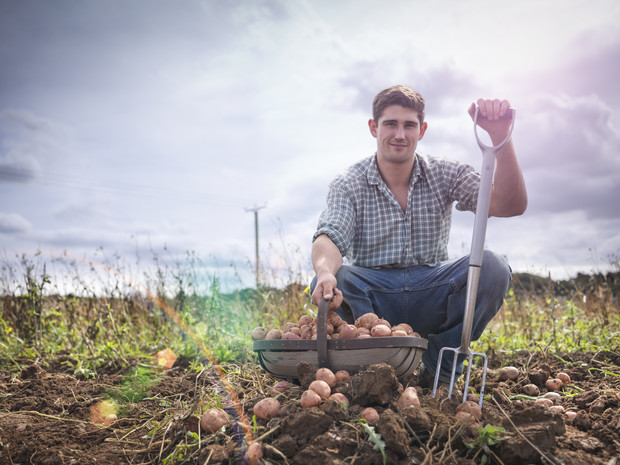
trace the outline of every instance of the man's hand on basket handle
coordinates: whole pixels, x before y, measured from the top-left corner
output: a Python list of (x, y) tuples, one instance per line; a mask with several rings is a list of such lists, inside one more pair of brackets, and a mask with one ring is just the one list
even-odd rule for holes
[(321, 297), (330, 302), (328, 308), (332, 309), (339, 308), (343, 301), (343, 297), (342, 293), (337, 287), (337, 281), (335, 275), (342, 264), (343, 260), (339, 250), (329, 237), (324, 233), (314, 240), (312, 251), (312, 261), (316, 274), (317, 279), (316, 286), (312, 294), (312, 300), (318, 307)]

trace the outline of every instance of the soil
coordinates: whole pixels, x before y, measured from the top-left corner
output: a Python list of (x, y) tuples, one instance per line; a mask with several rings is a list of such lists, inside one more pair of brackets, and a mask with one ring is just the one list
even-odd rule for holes
[[(333, 388), (350, 399), (348, 408), (330, 400), (317, 407), (301, 409), (299, 398), (313, 376), (313, 367), (299, 366), (300, 381), (281, 394), (273, 389), (277, 380), (253, 365), (215, 367), (198, 373), (189, 369), (189, 360), (178, 359), (169, 370), (137, 364), (130, 370), (101, 372), (93, 379), (67, 373), (63, 356), (46, 363), (29, 363), (17, 377), (0, 371), (0, 464), (152, 464), (159, 463), (216, 464), (243, 463), (248, 442), (260, 441), (264, 456), (258, 463), (285, 464), (470, 464), (479, 463), (612, 465), (620, 462), (620, 355), (608, 351), (594, 354), (578, 353), (555, 356), (538, 353), (524, 353), (508, 356), (495, 354), (490, 357), (481, 420), (457, 412), (462, 400), (454, 394), (449, 400), (443, 388), (436, 397), (419, 389), (420, 407), (398, 408), (399, 389), (416, 385), (416, 377), (398, 381), (389, 365), (374, 365)], [(212, 434), (199, 430), (199, 415), (208, 407), (220, 406), (231, 415), (231, 424)], [(571, 384), (564, 386), (550, 407), (534, 400), (546, 394), (545, 381), (559, 372), (570, 374)], [(269, 420), (253, 419), (253, 406), (260, 399), (278, 394), (281, 406), (279, 415)], [(381, 416), (373, 426), (359, 421), (362, 408), (373, 406)], [(516, 380), (500, 380), (498, 368), (508, 365), (520, 369)], [(539, 396), (524, 396), (523, 386), (534, 383), (540, 391)], [(479, 389), (480, 369), (472, 370), (472, 391)], [(492, 441), (500, 426), (502, 440)], [(487, 424), (486, 437), (478, 431)]]

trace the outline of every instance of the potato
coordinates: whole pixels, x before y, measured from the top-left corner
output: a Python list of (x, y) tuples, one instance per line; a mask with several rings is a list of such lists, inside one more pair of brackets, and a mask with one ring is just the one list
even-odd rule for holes
[(284, 340), (299, 340), (301, 339), (301, 335), (288, 331), (290, 332), (287, 332), (283, 333), (281, 339)]
[(528, 395), (529, 396), (537, 396), (541, 393), (537, 385), (529, 383), (531, 384), (524, 385), (522, 389), (524, 394)]
[(457, 420), (459, 422), (467, 424), (472, 424), (476, 422), (476, 420), (474, 416), (470, 413), (465, 411), (460, 411), (456, 412), (455, 417)]
[(311, 326), (313, 318), (309, 315), (302, 315), (299, 320), (298, 324), (300, 328), (307, 325)]
[(384, 337), (389, 336), (391, 335), (391, 331), (390, 327), (387, 326), (382, 324), (374, 325), (371, 329), (371, 336), (374, 337)]
[(555, 402), (561, 399), (561, 394), (557, 392), (553, 391), (545, 393), (543, 397), (546, 398), (550, 399)]
[(556, 378), (551, 379), (550, 377), (545, 383), (545, 387), (550, 391), (556, 391), (560, 389), (562, 385), (562, 381), (560, 379)]
[(407, 335), (406, 331), (402, 330), (396, 330), (392, 329), (391, 332), (391, 336), (398, 337), (406, 337)]
[(349, 372), (345, 370), (339, 370), (334, 374), (337, 382), (349, 381), (351, 378), (351, 376)]
[(397, 401), (397, 405), (399, 409), (403, 409), (410, 406), (420, 407), (420, 403), (417, 391), (414, 387), (407, 387), (402, 393)]
[(254, 442), (249, 445), (247, 450), (244, 455), (244, 460), (249, 464), (258, 464), (263, 457), (263, 453), (262, 444), (258, 442)]
[(349, 402), (347, 398), (344, 394), (337, 392), (335, 393), (330, 395), (329, 399), (335, 400), (338, 404), (342, 405), (344, 403), (347, 407), (349, 406)]
[(280, 402), (276, 399), (272, 397), (268, 397), (261, 400), (254, 405), (253, 410), (254, 415), (265, 420), (269, 420), (277, 416), (279, 412), (280, 408)]
[(569, 422), (572, 422), (575, 418), (577, 416), (577, 412), (573, 411), (566, 411), (565, 414), (566, 417)]
[(206, 432), (212, 433), (220, 430), (224, 426), (230, 424), (230, 420), (228, 414), (224, 410), (217, 408), (211, 408), (204, 412), (201, 418), (200, 423), (201, 428)]
[(269, 340), (280, 339), (282, 338), (282, 331), (278, 329), (272, 329), (267, 332), (265, 339)]
[(379, 319), (379, 318), (375, 313), (369, 312), (359, 317), (355, 322), (355, 326), (360, 327), (366, 327), (367, 329), (371, 329), (372, 325), (375, 321)]
[(309, 389), (315, 392), (324, 400), (330, 397), (331, 389), (325, 381), (321, 380), (315, 380), (309, 385)]
[(312, 390), (307, 390), (302, 393), (300, 401), (302, 408), (308, 408), (318, 406), (322, 401), (321, 396)]
[(560, 372), (556, 374), (556, 378), (561, 380), (563, 384), (571, 384), (571, 380), (570, 376), (566, 373), (562, 372)]
[(405, 331), (407, 335), (411, 335), (413, 333), (413, 329), (412, 328), (409, 324), (405, 323), (400, 323), (400, 324), (393, 326), (392, 325), (392, 330), (401, 330)]
[(334, 387), (336, 383), (336, 378), (334, 373), (328, 368), (323, 367), (318, 369), (316, 375), (316, 379), (319, 380), (325, 381), (330, 388)]
[(542, 397), (544, 398), (539, 398), (535, 400), (535, 403), (538, 405), (542, 405), (550, 407), (553, 405), (553, 401), (550, 399), (546, 398)]
[(273, 389), (281, 393), (286, 392), (292, 386), (291, 382), (287, 381), (279, 381), (274, 385)]
[(386, 326), (391, 329), (391, 325), (387, 320), (383, 319), (376, 319), (372, 324), (371, 329), (372, 331), (372, 328), (379, 325), (383, 325)]
[(303, 325), (300, 329), (300, 334), (302, 339), (307, 340), (311, 339), (313, 333), (311, 325)]
[(292, 326), (287, 329), (288, 330), (283, 330), (283, 333), (288, 332), (301, 336), (301, 328), (297, 326)]
[(368, 328), (362, 327), (360, 327), (356, 329), (356, 336), (358, 337), (361, 335), (370, 335), (370, 331)]
[(554, 405), (549, 407), (549, 410), (555, 413), (561, 414), (564, 413), (565, 410), (563, 406), (559, 405)]
[[(330, 335), (333, 334), (334, 330), (334, 328), (330, 323), (326, 323), (326, 334)], [(317, 334), (318, 332), (318, 326), (314, 325), (312, 327), (312, 332), (313, 334)]]
[(513, 381), (517, 379), (519, 375), (519, 371), (516, 367), (510, 366), (503, 366), (498, 372), (498, 380), (501, 381), (506, 381), (508, 380)]
[(287, 332), (294, 328), (299, 328), (299, 327), (296, 323), (290, 322), (286, 322), (283, 327), (282, 330), (283, 334), (285, 332)]
[(346, 325), (342, 325), (340, 328), (340, 338), (342, 339), (346, 339), (355, 338), (357, 334), (356, 333), (356, 329), (357, 329), (354, 325), (350, 325), (348, 324)]
[(377, 410), (371, 407), (366, 407), (362, 412), (360, 416), (361, 418), (366, 420), (369, 424), (373, 424), (377, 422), (379, 418), (379, 414), (378, 414)]
[(358, 339), (366, 338), (370, 338), (373, 337), (369, 334), (359, 334), (361, 335), (357, 336)]
[(482, 412), (480, 406), (476, 403), (471, 401), (467, 401), (462, 403), (456, 408), (456, 412), (466, 412), (472, 415), (477, 421), (481, 420), (482, 416)]
[(267, 328), (263, 327), (256, 327), (251, 331), (250, 335), (253, 341), (254, 340), (261, 340), (265, 339), (266, 336), (268, 331)]
[(335, 312), (331, 310), (328, 310), (327, 317), (327, 322), (333, 326), (335, 328), (342, 325), (344, 322), (340, 316)]

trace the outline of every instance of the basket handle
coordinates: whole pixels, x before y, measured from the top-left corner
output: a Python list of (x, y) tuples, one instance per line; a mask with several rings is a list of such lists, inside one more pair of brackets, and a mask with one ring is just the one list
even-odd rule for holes
[[(317, 345), (318, 368), (329, 367), (327, 343), (327, 324), (328, 302), (322, 297), (318, 305), (317, 322), (317, 337), (316, 341)], [(344, 298), (340, 308), (344, 314), (346, 323), (354, 324), (354, 315), (349, 302)]]

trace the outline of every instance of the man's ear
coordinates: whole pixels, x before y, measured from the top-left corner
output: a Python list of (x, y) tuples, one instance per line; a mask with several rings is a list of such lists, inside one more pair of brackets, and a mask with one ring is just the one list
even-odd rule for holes
[(368, 124), (370, 131), (373, 137), (377, 138), (377, 127), (375, 122), (374, 119), (369, 119)]
[(421, 140), (423, 137), (427, 129), (427, 124), (425, 121), (420, 128), (420, 132), (418, 140)]

